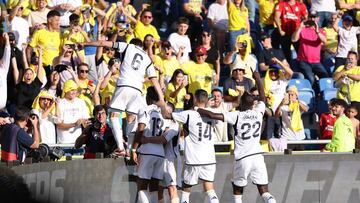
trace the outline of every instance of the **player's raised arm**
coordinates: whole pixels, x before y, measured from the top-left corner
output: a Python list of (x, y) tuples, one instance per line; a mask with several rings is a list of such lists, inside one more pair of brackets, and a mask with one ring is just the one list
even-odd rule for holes
[(89, 46), (104, 47), (109, 47), (109, 48), (113, 47), (113, 42), (111, 41), (92, 41), (88, 42), (78, 43), (78, 46), (82, 47)]
[(258, 89), (259, 95), (259, 100), (265, 102), (266, 100), (264, 89), (264, 88), (261, 81), (260, 76), (261, 75), (257, 72), (253, 72), (253, 77), (255, 80), (256, 85)]
[(207, 117), (211, 119), (219, 120), (224, 121), (224, 115), (221, 113), (216, 113), (200, 108), (198, 108), (197, 111), (202, 117)]

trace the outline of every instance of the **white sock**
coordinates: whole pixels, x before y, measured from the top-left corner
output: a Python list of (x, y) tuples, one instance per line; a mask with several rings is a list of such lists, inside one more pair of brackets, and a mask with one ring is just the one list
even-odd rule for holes
[(122, 128), (119, 121), (119, 117), (112, 117), (110, 120), (112, 125), (112, 129), (117, 145), (119, 149), (124, 149), (123, 140), (123, 135)]
[(266, 203), (276, 203), (276, 200), (275, 199), (270, 193), (266, 192), (261, 195), (261, 196)]
[(209, 203), (219, 203), (219, 200), (216, 194), (215, 190), (209, 190), (207, 191), (206, 192), (206, 193), (209, 199)]
[(171, 203), (179, 203), (179, 198), (177, 197), (172, 199), (171, 198)]
[(189, 203), (189, 201), (190, 193), (188, 192), (182, 191), (181, 194), (181, 199), (180, 203)]
[(150, 203), (158, 203), (158, 191), (153, 191), (151, 192), (150, 193)]
[(234, 195), (234, 202), (237, 203), (242, 203), (242, 195)]
[(145, 190), (140, 190), (138, 193), (138, 202), (141, 203), (149, 203), (149, 192)]

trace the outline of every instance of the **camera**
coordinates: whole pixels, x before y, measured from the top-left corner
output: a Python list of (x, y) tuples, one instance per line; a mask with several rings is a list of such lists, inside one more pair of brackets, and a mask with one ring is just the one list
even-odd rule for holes
[(97, 120), (98, 119), (92, 118), (88, 120), (91, 122), (90, 131), (99, 132), (100, 132), (101, 128), (101, 123)]
[(31, 55), (30, 64), (34, 65), (38, 65), (38, 57), (37, 57), (35, 52), (34, 51)]
[(74, 50), (76, 49), (76, 45), (74, 44), (66, 44), (66, 46), (67, 46)]
[(49, 160), (55, 161), (61, 159), (64, 154), (65, 154), (63, 150), (59, 147), (55, 147), (51, 148), (46, 144), (45, 143), (41, 143), (38, 148), (31, 151), (30, 152), (28, 155), (28, 157), (32, 157), (33, 161), (33, 162), (38, 163), (36, 162), (41, 162), (46, 158), (44, 157), (48, 157), (51, 159)]
[(241, 48), (242, 48), (246, 49), (247, 47), (247, 42), (246, 41), (244, 42), (240, 42)]
[(61, 73), (63, 71), (67, 70), (67, 66), (63, 64), (59, 64), (55, 66), (54, 69), (56, 72)]

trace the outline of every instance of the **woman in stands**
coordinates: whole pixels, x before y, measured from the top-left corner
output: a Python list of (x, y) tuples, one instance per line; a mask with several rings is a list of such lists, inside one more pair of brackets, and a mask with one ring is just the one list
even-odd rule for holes
[(179, 111), (183, 110), (184, 106), (184, 101), (190, 99), (190, 94), (189, 96), (186, 92), (187, 81), (184, 78), (184, 72), (180, 69), (176, 69), (178, 70), (175, 70), (173, 75), (168, 85), (165, 94), (165, 100), (175, 105), (175, 111)]

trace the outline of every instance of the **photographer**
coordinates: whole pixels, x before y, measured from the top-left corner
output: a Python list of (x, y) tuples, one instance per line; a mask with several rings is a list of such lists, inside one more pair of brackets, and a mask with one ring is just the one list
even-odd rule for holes
[(80, 137), (77, 138), (75, 144), (75, 148), (80, 148), (84, 144), (86, 145), (85, 150), (84, 159), (95, 159), (96, 153), (100, 152), (104, 153), (104, 157), (107, 157), (116, 147), (116, 143), (112, 131), (110, 127), (106, 122), (107, 115), (105, 107), (101, 105), (98, 105), (94, 107), (93, 115), (94, 117), (92, 124), (85, 129)]
[(309, 80), (312, 85), (314, 84), (315, 80), (315, 74), (320, 78), (329, 77), (328, 73), (324, 67), (321, 63), (321, 49), (322, 45), (326, 43), (326, 34), (323, 29), (318, 26), (317, 22), (319, 19), (318, 15), (315, 11), (309, 14), (309, 18), (306, 22), (302, 21), (299, 26), (297, 30), (293, 33), (292, 38), (292, 42), (296, 42), (299, 41), (299, 49), (297, 55), (297, 60), (299, 61), (299, 65), (300, 71), (304, 74), (305, 78)]
[[(39, 139), (38, 117), (33, 114), (31, 115), (29, 110), (24, 107), (18, 107), (16, 111), (15, 119), (15, 123), (5, 124), (2, 129), (0, 137), (1, 151), (1, 161), (6, 162), (18, 160), (23, 163), (27, 153), (30, 149), (38, 148), (40, 137)], [(28, 132), (26, 132), (32, 130), (32, 136), (30, 136)]]

